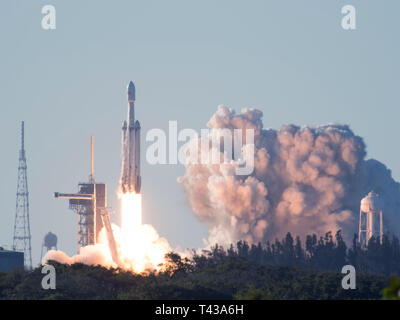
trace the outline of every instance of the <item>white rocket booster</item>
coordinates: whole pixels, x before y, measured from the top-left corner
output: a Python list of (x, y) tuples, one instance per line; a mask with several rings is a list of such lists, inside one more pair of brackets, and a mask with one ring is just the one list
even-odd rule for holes
[(122, 153), (121, 176), (120, 184), (123, 193), (132, 192), (140, 193), (141, 184), (140, 169), (140, 124), (138, 120), (135, 121), (134, 109), (135, 95), (135, 87), (133, 82), (131, 81), (127, 87), (128, 105), (128, 121), (123, 121), (122, 134)]

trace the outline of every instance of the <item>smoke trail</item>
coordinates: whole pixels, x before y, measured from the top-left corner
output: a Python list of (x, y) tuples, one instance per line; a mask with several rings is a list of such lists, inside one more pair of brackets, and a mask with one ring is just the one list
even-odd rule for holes
[[(255, 129), (255, 169), (251, 175), (238, 177), (233, 169), (239, 164), (235, 161), (219, 166), (208, 163), (200, 164), (186, 163), (184, 176), (177, 180), (182, 183), (190, 204), (197, 217), (209, 227), (209, 244), (216, 242), (226, 244), (239, 240), (245, 240), (251, 243), (268, 240), (283, 236), (288, 231), (301, 236), (311, 233), (319, 234), (342, 229), (346, 238), (351, 238), (358, 226), (359, 203), (362, 197), (371, 190), (375, 190), (385, 200), (384, 221), (385, 228), (394, 232), (399, 230), (399, 219), (396, 218), (400, 209), (400, 193), (399, 184), (392, 179), (390, 171), (381, 163), (373, 159), (365, 161), (365, 145), (362, 138), (354, 134), (347, 125), (334, 124), (315, 127), (301, 127), (293, 125), (283, 125), (280, 130), (263, 129), (262, 112), (254, 109), (245, 109), (239, 114), (224, 106), (219, 106), (217, 111), (206, 125), (214, 129)], [(198, 150), (192, 147), (200, 144), (200, 140), (196, 137), (189, 147), (189, 154)], [(221, 158), (224, 151), (220, 148)]]

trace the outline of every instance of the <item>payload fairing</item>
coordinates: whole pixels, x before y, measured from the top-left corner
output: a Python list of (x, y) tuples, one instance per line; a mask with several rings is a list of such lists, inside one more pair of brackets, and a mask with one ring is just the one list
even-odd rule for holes
[(132, 80), (127, 87), (128, 105), (128, 112), (127, 121), (123, 121), (122, 134), (122, 152), (121, 175), (120, 185), (123, 193), (132, 192), (140, 193), (141, 184), (140, 167), (140, 124), (138, 120), (135, 121), (134, 107), (135, 99), (135, 87)]

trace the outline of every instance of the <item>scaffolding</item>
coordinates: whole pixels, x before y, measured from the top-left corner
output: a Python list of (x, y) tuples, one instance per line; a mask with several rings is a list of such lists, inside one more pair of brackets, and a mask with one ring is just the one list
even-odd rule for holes
[(74, 211), (75, 211), (78, 217), (78, 253), (80, 247), (97, 244), (98, 236), (103, 226), (103, 224), (100, 212), (106, 208), (106, 185), (103, 183), (78, 183), (79, 192), (75, 193), (55, 193), (55, 197), (60, 198), (69, 199), (69, 208)]
[(117, 248), (109, 217), (110, 211), (108, 206), (107, 208), (106, 187), (105, 183), (96, 183), (94, 178), (93, 161), (93, 136), (91, 136), (91, 171), (88, 183), (78, 183), (78, 193), (61, 193), (57, 192), (53, 195), (57, 198), (69, 199), (69, 208), (77, 213), (78, 219), (78, 254), (81, 249), (79, 248), (98, 243), (100, 231), (104, 226), (106, 233), (107, 239), (112, 259), (118, 265), (119, 261)]

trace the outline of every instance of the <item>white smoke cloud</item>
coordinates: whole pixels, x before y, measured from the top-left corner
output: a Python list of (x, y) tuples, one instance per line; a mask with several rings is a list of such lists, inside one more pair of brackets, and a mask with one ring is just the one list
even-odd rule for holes
[[(302, 236), (312, 233), (320, 234), (330, 231), (343, 230), (345, 238), (350, 239), (357, 230), (360, 199), (371, 190), (377, 191), (385, 201), (384, 220), (385, 229), (394, 232), (399, 230), (400, 193), (399, 184), (392, 179), (390, 171), (381, 163), (375, 160), (364, 160), (366, 154), (364, 140), (353, 133), (347, 125), (332, 124), (316, 127), (301, 127), (293, 125), (283, 125), (280, 130), (263, 129), (262, 112), (254, 109), (245, 109), (239, 114), (221, 105), (206, 125), (211, 129), (255, 129), (255, 147), (254, 172), (248, 176), (236, 175), (234, 169), (239, 164), (235, 161), (224, 165), (186, 163), (184, 176), (177, 178), (184, 188), (191, 206), (197, 217), (209, 227), (209, 243), (217, 243), (228, 244), (239, 239), (254, 243), (280, 237), (289, 231), (296, 235)], [(192, 149), (187, 153), (194, 152), (199, 149)], [(195, 141), (190, 146), (197, 146)]]
[(133, 234), (133, 238), (128, 239), (124, 238), (119, 227), (113, 224), (112, 227), (117, 246), (120, 260), (118, 266), (112, 259), (104, 227), (101, 231), (98, 238), (98, 243), (95, 245), (90, 245), (80, 248), (79, 253), (70, 257), (62, 251), (58, 250), (49, 250), (42, 260), (42, 264), (46, 264), (50, 261), (56, 261), (60, 263), (67, 264), (81, 263), (89, 265), (100, 265), (109, 268), (114, 268), (119, 267), (126, 270), (132, 271), (137, 273), (150, 271), (159, 269), (162, 262), (163, 264), (165, 254), (172, 250), (167, 240), (159, 236), (156, 230), (150, 225), (145, 224), (140, 226), (140, 228), (136, 230), (137, 234)]
[(71, 257), (64, 252), (60, 250), (49, 250), (46, 254), (42, 260), (42, 264), (45, 264), (49, 261), (56, 261), (63, 264), (68, 264), (81, 263), (89, 265), (101, 265), (109, 268), (112, 267), (116, 267), (116, 265), (112, 260), (109, 254), (108, 246), (104, 244), (98, 244), (94, 245), (91, 245), (80, 248), (80, 253)]
[[(89, 265), (101, 265), (109, 268), (112, 267), (117, 267), (113, 261), (108, 246), (104, 227), (100, 233), (98, 239), (99, 239), (99, 243), (95, 245), (91, 245), (79, 248), (79, 254), (74, 255), (70, 257), (64, 252), (60, 250), (49, 250), (45, 255), (42, 260), (42, 264), (46, 264), (47, 262), (52, 260), (60, 263), (67, 264), (81, 263)], [(119, 229), (117, 225), (112, 225), (112, 228), (115, 234), (119, 234)]]

